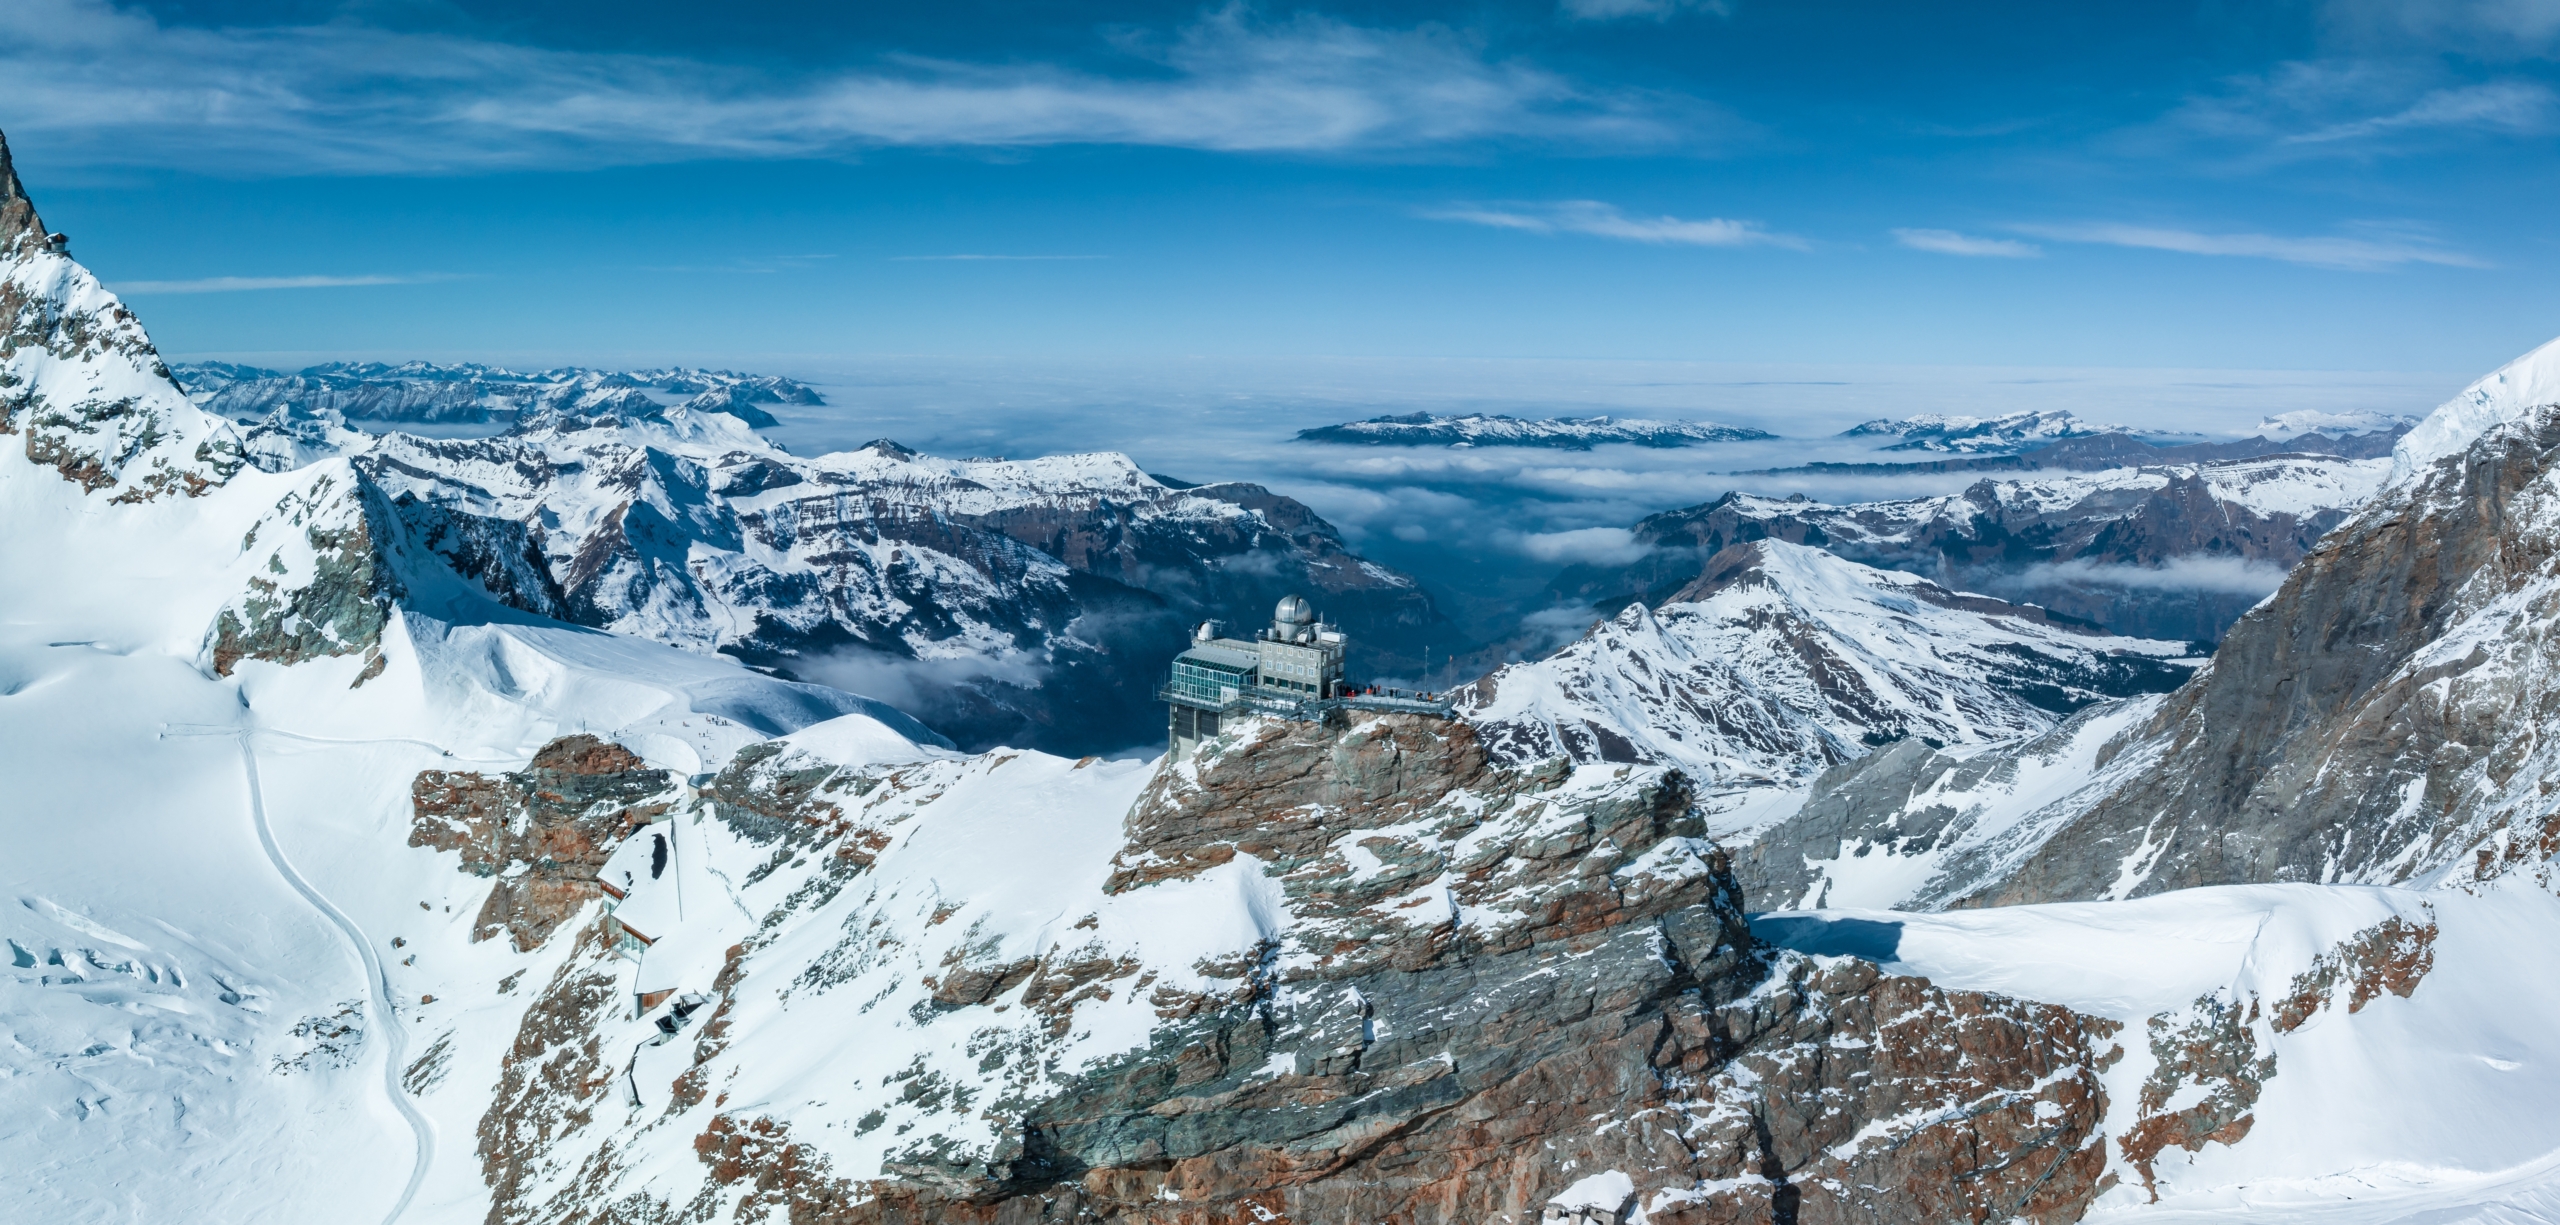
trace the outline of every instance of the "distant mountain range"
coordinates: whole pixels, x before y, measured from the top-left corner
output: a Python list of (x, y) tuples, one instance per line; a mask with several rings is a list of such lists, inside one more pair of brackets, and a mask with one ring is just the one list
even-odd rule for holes
[(1705, 422), (1622, 419), (1607, 417), (1531, 419), (1481, 414), (1458, 416), (1418, 413), (1386, 416), (1298, 431), (1298, 440), (1370, 446), (1535, 447), (1583, 451), (1599, 445), (1618, 444), (1657, 448), (1681, 447), (1706, 443), (1768, 439), (1776, 436), (1761, 430)]
[(822, 406), (824, 399), (805, 384), (778, 376), (683, 368), (617, 371), (570, 367), (525, 372), (473, 363), (445, 364), (414, 361), (399, 364), (332, 362), (287, 372), (223, 362), (181, 363), (169, 370), (192, 402), (215, 414), (241, 422), (339, 419), (394, 424), (464, 425), (508, 422), (529, 412), (564, 409), (638, 416), (679, 404), (698, 412), (726, 412), (759, 429), (778, 423), (764, 405)]
[(2086, 423), (2067, 410), (2038, 410), (2013, 413), (1990, 418), (1934, 414), (1866, 421), (1842, 433), (1841, 437), (1888, 437), (1900, 439), (1886, 450), (1947, 452), (1965, 454), (1997, 454), (2013, 452), (2065, 439), (2110, 434), (2132, 435), (2133, 431), (2122, 425)]
[(1706, 504), (1649, 516), (1631, 530), (1649, 552), (1630, 564), (1568, 567), (1550, 586), (1554, 599), (1608, 612), (1631, 599), (1658, 603), (1697, 578), (1717, 552), (1762, 538), (1816, 546), (1856, 562), (1917, 573), (1952, 587), (2032, 601), (2124, 634), (2211, 642), (2381, 483), (2390, 461), (2295, 454), (2108, 468), (2083, 475), (2030, 474), (1980, 480), (1958, 495), (1840, 505), (1733, 493)]

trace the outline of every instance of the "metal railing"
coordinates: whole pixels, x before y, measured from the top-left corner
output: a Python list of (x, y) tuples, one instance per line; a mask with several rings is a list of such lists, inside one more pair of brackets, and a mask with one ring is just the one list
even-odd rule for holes
[(1247, 711), (1303, 721), (1321, 721), (1327, 712), (1337, 710), (1363, 710), (1375, 712), (1424, 714), (1442, 718), (1455, 717), (1454, 707), (1446, 701), (1419, 693), (1394, 689), (1329, 698), (1296, 697), (1259, 690), (1244, 690), (1224, 699), (1208, 699), (1185, 687), (1167, 684), (1156, 690), (1157, 701), (1184, 705), (1228, 715)]

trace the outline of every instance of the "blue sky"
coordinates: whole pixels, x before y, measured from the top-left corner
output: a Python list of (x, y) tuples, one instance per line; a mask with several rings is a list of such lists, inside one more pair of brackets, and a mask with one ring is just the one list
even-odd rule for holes
[(0, 120), (41, 208), (174, 353), (798, 364), (885, 354), (1149, 361), (1197, 357), (1501, 358), (2479, 372), (2560, 332), (2552, 199), (2560, 198), (2560, 0), (2363, 0), (2086, 5), (1614, 0), (1423, 5), (585, 3), (13, 0), (0, 7)]

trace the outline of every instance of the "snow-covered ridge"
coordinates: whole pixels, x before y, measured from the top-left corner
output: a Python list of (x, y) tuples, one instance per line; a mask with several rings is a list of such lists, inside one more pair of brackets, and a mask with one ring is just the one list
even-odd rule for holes
[(2056, 621), (2039, 609), (1952, 592), (1917, 576), (1855, 564), (1816, 548), (1765, 539), (1724, 550), (1695, 585), (1653, 609), (1635, 603), (1547, 659), (1502, 668), (1458, 694), (1466, 717), (1496, 750), (1525, 760), (1560, 754), (1584, 761), (1646, 761), (1676, 764), (1710, 786), (1796, 788), (1830, 765), (1863, 755), (1876, 745), (1913, 737), (1966, 753), (2040, 734), (2070, 710), (2109, 695), (2167, 689), (2184, 679), (2184, 644), (2114, 636)]
[(2394, 455), (2389, 482), (2399, 485), (2442, 458), (2460, 452), (2495, 426), (2521, 420), (2537, 408), (2560, 403), (2560, 339), (2553, 339), (2480, 379), (2440, 406), (2399, 442)]
[(1455, 416), (1413, 412), (1302, 430), (1296, 436), (1301, 441), (1380, 446), (1537, 447), (1584, 450), (1597, 445), (1622, 444), (1661, 448), (1775, 437), (1765, 431), (1706, 422), (1623, 419), (1608, 417), (1529, 419), (1499, 415), (1475, 414)]

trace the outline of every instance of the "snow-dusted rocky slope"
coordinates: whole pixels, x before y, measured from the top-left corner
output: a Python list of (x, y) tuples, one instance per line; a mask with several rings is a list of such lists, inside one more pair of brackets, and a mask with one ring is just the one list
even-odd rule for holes
[(2170, 690), (2188, 676), (2183, 643), (2114, 637), (2034, 608), (1947, 590), (1916, 576), (1863, 566), (1806, 546), (1763, 540), (1724, 549), (1697, 580), (1657, 607), (1634, 603), (1546, 659), (1504, 666), (1457, 694), (1466, 716), (1498, 754), (1523, 762), (1561, 755), (1583, 762), (1657, 762), (1677, 765), (1707, 788), (1716, 806), (1758, 812), (1801, 790), (1821, 770), (1905, 739), (1964, 757), (2041, 734), (2070, 712), (2106, 697)]
[(1889, 887), (1857, 891), (1858, 905), (1925, 905), (2129, 896), (2221, 882), (2298, 881), (2439, 884), (2547, 873), (2560, 825), (2547, 785), (2560, 771), (2544, 744), (2554, 665), (2544, 634), (2560, 584), (2550, 539), (2560, 528), (2554, 473), (2560, 454), (2560, 344), (2538, 350), (2474, 385), (2404, 439), (2392, 482), (2297, 565), (2278, 592), (2243, 618), (2195, 680), (2171, 696), (2091, 714), (2015, 755), (1960, 764), (1916, 749), (1874, 757), (1825, 779), (1805, 811), (1745, 856), (1745, 876), (1768, 896), (1822, 898), (1824, 886), (1882, 870), (1848, 861), (1884, 847), (1902, 858)]
[(1550, 586), (1557, 598), (1608, 604), (1630, 598), (1658, 601), (1695, 578), (1707, 558), (1732, 545), (1765, 538), (1818, 546), (1855, 561), (1922, 574), (1946, 585), (2037, 603), (2132, 635), (2212, 641), (2281, 579), (2283, 572), (2383, 482), (2390, 460), (2280, 455), (2185, 464), (2127, 467), (2081, 475), (2040, 474), (1980, 481), (1958, 495), (1842, 506), (1733, 493), (1709, 504), (1650, 516), (1634, 527), (1635, 538), (1653, 550), (1631, 566), (1570, 568)]
[(1765, 431), (1706, 422), (1621, 419), (1606, 417), (1533, 419), (1481, 414), (1459, 416), (1413, 413), (1301, 430), (1296, 437), (1303, 441), (1376, 446), (1536, 447), (1585, 451), (1596, 445), (1623, 444), (1657, 448), (1681, 447), (1705, 443), (1774, 438)]
[(768, 406), (823, 404), (823, 398), (804, 384), (778, 376), (679, 368), (623, 372), (566, 367), (527, 373), (473, 363), (447, 364), (413, 361), (400, 364), (329, 362), (291, 373), (222, 362), (186, 363), (173, 368), (173, 376), (196, 404), (213, 414), (244, 423), (263, 422), (284, 430), (309, 421), (452, 424), (502, 422), (540, 410), (644, 412), (679, 403), (697, 412), (728, 412), (756, 428), (776, 424)]

